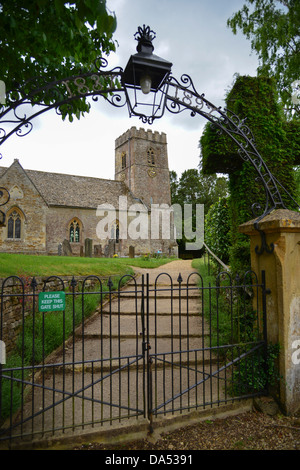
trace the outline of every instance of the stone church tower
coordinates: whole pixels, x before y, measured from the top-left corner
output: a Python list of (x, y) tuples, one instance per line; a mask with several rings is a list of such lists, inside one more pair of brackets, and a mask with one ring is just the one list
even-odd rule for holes
[(124, 182), (134, 196), (140, 199), (146, 206), (150, 208), (151, 204), (166, 204), (171, 205), (169, 174), (166, 134), (155, 131), (140, 129), (132, 127), (115, 140), (115, 180)]

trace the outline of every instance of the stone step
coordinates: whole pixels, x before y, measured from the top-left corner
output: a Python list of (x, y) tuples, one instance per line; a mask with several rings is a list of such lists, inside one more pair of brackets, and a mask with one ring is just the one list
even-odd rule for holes
[[(93, 361), (102, 360), (110, 361), (110, 359), (122, 357), (128, 358), (143, 354), (142, 336), (131, 338), (118, 338), (114, 337), (109, 339), (102, 339), (88, 337), (82, 342), (80, 337), (74, 344), (74, 346), (65, 347), (65, 362)], [(151, 349), (149, 353), (153, 354), (157, 353), (162, 354), (172, 354), (176, 360), (182, 358), (185, 352), (180, 355), (180, 351), (197, 350), (202, 348), (204, 337), (197, 336), (189, 337), (190, 338), (177, 336), (175, 337), (165, 337), (151, 338), (150, 345)], [(205, 351), (206, 356), (210, 357), (210, 351)], [(62, 362), (61, 357), (57, 362)]]
[[(107, 359), (99, 360), (70, 363), (60, 364), (55, 366), (55, 375), (60, 374), (72, 375), (73, 374), (89, 374), (102, 372), (117, 373), (124, 374), (142, 371), (147, 368), (146, 361), (146, 356), (144, 362), (142, 355), (138, 356), (134, 356), (115, 358), (111, 360)], [(206, 351), (203, 355), (201, 350), (195, 353), (194, 349), (188, 352), (169, 353), (158, 355), (152, 355), (152, 371), (164, 369), (172, 369), (177, 372), (181, 369), (185, 369), (190, 368), (190, 373), (197, 374), (203, 373), (208, 374), (210, 369), (212, 373), (217, 370), (217, 365), (223, 365), (217, 356)], [(44, 372), (44, 379), (52, 375), (52, 369)]]
[(86, 324), (83, 329), (77, 331), (78, 335), (84, 334), (85, 338), (87, 335), (100, 337), (101, 336), (106, 337), (112, 335), (116, 336), (120, 334), (120, 336), (139, 336), (148, 322), (150, 335), (155, 334), (162, 336), (166, 336), (179, 334), (183, 335), (208, 333), (208, 329), (207, 325), (203, 323), (203, 317), (197, 314), (187, 316), (176, 314), (169, 314), (149, 315), (149, 321), (145, 316), (143, 326), (141, 315), (131, 315), (122, 313), (119, 315), (116, 313), (111, 314), (107, 313), (94, 318), (92, 322)]
[[(161, 298), (157, 297), (156, 299), (150, 298), (147, 302), (145, 299), (144, 307), (145, 311), (148, 307), (150, 312), (162, 312), (165, 314), (169, 314), (182, 311), (182, 313), (189, 312), (189, 314), (201, 312), (201, 299), (183, 299), (182, 297), (180, 302), (178, 298), (169, 299), (171, 298)], [(112, 312), (123, 312), (123, 314), (134, 313), (141, 313), (142, 304), (141, 299), (129, 298), (123, 298), (118, 301), (110, 303), (105, 303), (103, 306), (103, 312), (107, 313)]]

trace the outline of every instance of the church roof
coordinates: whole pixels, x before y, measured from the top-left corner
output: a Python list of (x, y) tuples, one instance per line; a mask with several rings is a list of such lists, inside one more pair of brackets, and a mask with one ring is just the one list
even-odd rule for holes
[[(132, 204), (137, 202), (124, 182), (97, 178), (39, 171), (31, 170), (24, 170), (16, 159), (12, 165), (17, 164), (20, 166), (31, 181), (35, 186), (48, 205), (83, 208), (91, 208), (96, 209), (100, 204), (107, 203), (112, 204), (114, 207), (118, 207), (119, 201), (119, 196), (123, 195), (128, 197), (128, 204)], [(0, 167), (0, 179), (10, 168)]]

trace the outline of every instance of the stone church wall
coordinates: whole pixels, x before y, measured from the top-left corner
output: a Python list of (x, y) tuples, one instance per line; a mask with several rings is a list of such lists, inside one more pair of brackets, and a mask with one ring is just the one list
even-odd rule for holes
[[(0, 230), (0, 251), (5, 252), (23, 253), (46, 254), (46, 215), (48, 210), (48, 206), (26, 174), (16, 160), (9, 171), (5, 173), (1, 179), (1, 185), (8, 189), (10, 193), (10, 201), (5, 205), (6, 217), (6, 226)], [(10, 213), (14, 210), (20, 215), (21, 223), (21, 237), (18, 239), (8, 238), (8, 229), (7, 224)]]
[[(96, 213), (96, 209), (80, 209), (60, 207), (50, 207), (47, 216), (47, 228), (48, 232), (47, 247), (48, 254), (53, 255), (59, 254), (59, 246), (65, 239), (69, 241), (69, 231), (70, 223), (75, 219), (80, 223), (80, 241), (76, 243), (70, 243), (72, 254), (76, 256), (85, 255), (85, 239), (92, 239), (92, 254), (95, 255), (95, 247), (100, 248), (100, 255), (105, 256), (111, 256), (116, 253), (119, 256), (129, 256), (129, 247), (134, 244), (135, 248), (135, 255), (151, 253), (151, 245), (149, 239), (142, 240), (138, 239), (133, 242), (130, 238), (124, 239), (120, 239), (119, 243), (115, 243), (110, 237), (111, 241), (109, 244), (109, 239), (100, 239), (97, 237), (96, 228), (100, 220)], [(134, 217), (128, 217), (127, 224), (129, 225)], [(111, 245), (109, 252), (108, 245)], [(118, 212), (116, 214), (118, 218)]]

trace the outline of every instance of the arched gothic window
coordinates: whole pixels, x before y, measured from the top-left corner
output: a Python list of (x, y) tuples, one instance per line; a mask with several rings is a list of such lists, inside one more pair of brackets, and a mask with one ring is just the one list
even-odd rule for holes
[(116, 243), (119, 243), (120, 239), (120, 230), (119, 223), (117, 220), (116, 222), (111, 228), (111, 238), (113, 241), (114, 239)]
[(18, 210), (14, 209), (7, 215), (7, 238), (12, 239), (21, 239), (21, 227), (22, 223), (21, 219), (21, 215)]
[(78, 220), (73, 218), (69, 226), (69, 239), (70, 243), (78, 243), (80, 242), (81, 230), (80, 224)]

